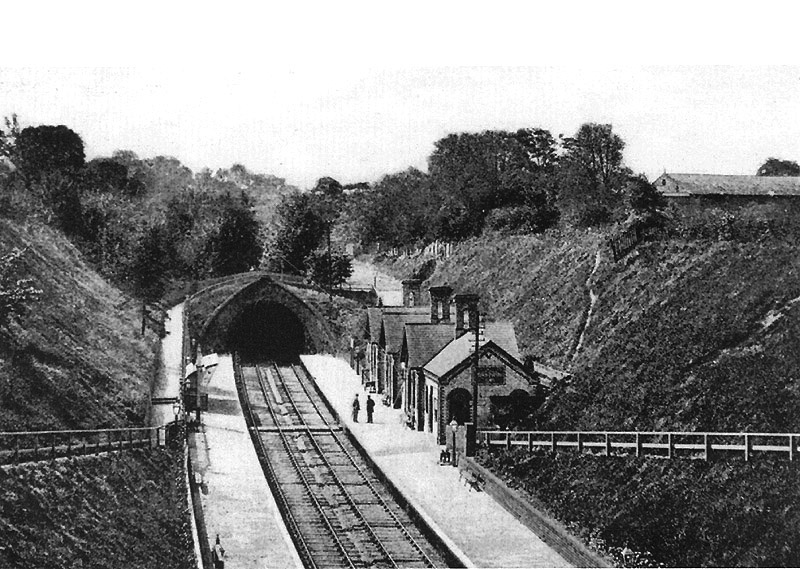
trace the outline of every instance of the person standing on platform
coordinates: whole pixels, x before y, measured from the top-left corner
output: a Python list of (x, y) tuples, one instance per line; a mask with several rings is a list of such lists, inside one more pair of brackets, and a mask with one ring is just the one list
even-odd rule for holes
[(224, 565), (225, 551), (222, 545), (221, 547), (219, 533), (216, 537), (216, 542), (212, 550), (212, 557), (213, 565), (214, 569), (224, 569)]
[(352, 418), (353, 422), (358, 422), (358, 414), (360, 409), (360, 405), (358, 397), (358, 394), (356, 394), (352, 404)]
[(373, 415), (375, 404), (374, 400), (371, 397), (369, 394), (366, 404), (367, 420), (368, 424), (373, 422)]

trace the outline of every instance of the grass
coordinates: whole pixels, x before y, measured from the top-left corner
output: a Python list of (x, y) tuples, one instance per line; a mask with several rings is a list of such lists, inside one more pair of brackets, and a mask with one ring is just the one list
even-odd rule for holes
[(77, 250), (59, 232), (34, 223), (23, 224), (0, 219), (0, 250), (24, 249), (25, 277), (32, 277), (43, 292), (41, 299), (32, 306), (28, 314), (6, 328), (0, 348), (0, 430), (10, 430), (108, 427), (143, 424), (153, 367), (154, 349), (157, 339), (151, 332), (144, 339), (139, 335), (140, 317), (137, 303), (111, 286), (85, 264)]
[[(782, 233), (682, 235), (644, 244), (616, 264), (604, 244), (610, 230), (552, 232), (544, 236), (486, 236), (459, 244), (451, 258), (437, 259), (435, 271), (423, 286), (448, 283), (458, 291), (469, 290), (479, 293), (489, 318), (513, 320), (523, 353), (572, 373), (572, 379), (555, 386), (539, 416), (544, 429), (800, 432), (800, 264), (795, 237)], [(684, 566), (798, 566), (800, 555), (793, 538), (800, 529), (795, 464), (762, 459), (750, 462), (711, 463), (599, 457), (509, 455), (502, 453), (486, 459), (487, 465), (528, 490), (533, 501), (613, 553), (628, 545), (644, 554), (638, 562)], [(382, 262), (397, 277), (406, 277), (429, 259), (419, 256)], [(599, 297), (580, 352), (573, 354), (588, 304), (588, 285)], [(598, 249), (601, 254), (600, 268), (587, 282)]]
[(85, 457), (13, 467), (0, 467), (0, 533), (3, 537), (0, 547), (0, 566), (8, 569), (82, 567), (129, 569), (170, 567), (176, 569), (195, 567), (181, 451), (154, 450), (129, 452), (99, 457)]

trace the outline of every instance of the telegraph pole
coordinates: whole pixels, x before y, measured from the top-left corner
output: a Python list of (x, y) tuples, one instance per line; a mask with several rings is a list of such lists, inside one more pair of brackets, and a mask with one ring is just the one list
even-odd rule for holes
[(471, 378), (472, 382), (472, 420), (473, 424), (470, 439), (472, 453), (468, 453), (468, 456), (474, 456), (477, 446), (478, 401), (478, 377), (479, 355), (479, 341), (480, 319), (480, 313), (476, 305), (474, 315), (474, 352), (473, 357)]

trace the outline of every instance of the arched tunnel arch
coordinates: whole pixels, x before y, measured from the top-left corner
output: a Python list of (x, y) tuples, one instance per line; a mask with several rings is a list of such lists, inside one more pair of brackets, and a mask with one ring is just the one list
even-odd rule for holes
[(203, 324), (200, 340), (204, 349), (219, 352), (239, 351), (243, 358), (283, 359), (305, 353), (334, 352), (336, 344), (329, 328), (321, 314), (309, 303), (301, 297), (302, 290), (296, 293), (266, 275), (253, 282), (247, 284), (220, 302)]
[(244, 360), (258, 360), (262, 359), (279, 360), (294, 360), (298, 355), (309, 352), (306, 340), (306, 332), (303, 324), (295, 313), (283, 304), (267, 300), (261, 300), (248, 306), (247, 310), (241, 311), (228, 328), (227, 343), (231, 350), (238, 351)]

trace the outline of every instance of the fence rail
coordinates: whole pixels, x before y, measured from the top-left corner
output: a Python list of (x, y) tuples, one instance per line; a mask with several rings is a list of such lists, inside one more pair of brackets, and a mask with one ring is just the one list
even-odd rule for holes
[(87, 455), (138, 448), (151, 448), (167, 445), (168, 426), (86, 430), (0, 432), (0, 464), (14, 464), (66, 457)]
[(651, 432), (607, 431), (498, 431), (484, 430), (479, 432), (479, 440), (489, 447), (503, 446), (509, 449), (516, 447), (525, 447), (530, 451), (543, 448), (555, 452), (569, 451), (613, 456), (633, 455), (666, 458), (687, 458), (702, 459), (743, 457), (746, 462), (755, 456), (774, 455), (794, 460), (800, 451), (800, 433), (742, 433), (720, 432)]

